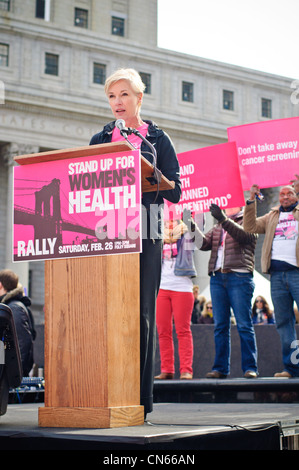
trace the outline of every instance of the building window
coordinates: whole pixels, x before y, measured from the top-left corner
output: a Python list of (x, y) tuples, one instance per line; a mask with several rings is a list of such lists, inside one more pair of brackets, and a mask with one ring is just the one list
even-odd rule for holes
[(35, 14), (36, 18), (39, 18), (44, 19), (45, 15), (45, 0), (36, 0), (36, 10)]
[(58, 76), (58, 70), (59, 60), (59, 56), (55, 54), (50, 53), (46, 53), (45, 56), (45, 74), (54, 75), (54, 76)]
[(124, 37), (125, 20), (122, 18), (112, 16), (112, 35), (116, 35)]
[(52, 0), (36, 0), (36, 4), (35, 15), (36, 18), (44, 19), (46, 21), (50, 21), (50, 1)]
[(194, 100), (194, 87), (193, 83), (183, 81), (182, 84), (182, 101), (189, 102), (193, 102)]
[(97, 63), (94, 63), (93, 66), (93, 83), (103, 85), (105, 84), (106, 76), (106, 65)]
[(226, 90), (223, 90), (223, 109), (228, 110), (234, 110), (234, 92)]
[(272, 118), (272, 100), (268, 99), (262, 98), (261, 103), (261, 109), (262, 117), (268, 118)]
[(75, 7), (75, 12), (74, 25), (78, 27), (85, 28), (87, 29), (88, 27), (88, 11), (84, 9), (76, 8)]
[(9, 45), (0, 43), (0, 66), (8, 67), (9, 63)]
[(151, 74), (147, 73), (139, 72), (141, 73), (139, 73), (143, 83), (144, 83), (145, 87), (144, 93), (147, 94), (151, 94)]
[(10, 11), (10, 0), (0, 0), (0, 10)]

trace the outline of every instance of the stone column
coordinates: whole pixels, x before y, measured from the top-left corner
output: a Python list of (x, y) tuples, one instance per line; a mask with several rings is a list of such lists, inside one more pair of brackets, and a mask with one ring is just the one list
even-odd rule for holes
[(10, 269), (18, 274), (20, 281), (24, 288), (26, 288), (28, 294), (29, 270), (29, 262), (23, 262), (13, 263), (12, 259), (13, 251), (13, 167), (17, 164), (13, 161), (15, 156), (36, 153), (39, 151), (39, 147), (35, 146), (15, 143), (10, 143), (2, 146), (2, 153), (4, 162), (8, 169), (7, 193), (6, 224), (5, 264), (4, 268)]

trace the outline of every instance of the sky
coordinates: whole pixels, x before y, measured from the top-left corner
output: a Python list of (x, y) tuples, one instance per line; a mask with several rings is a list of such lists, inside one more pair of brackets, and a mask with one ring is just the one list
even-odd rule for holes
[(294, 79), (299, 79), (298, 51), (299, 37), (298, 15), (299, 11), (299, 0), (158, 0), (158, 46), (164, 48), (230, 64), (278, 75)]

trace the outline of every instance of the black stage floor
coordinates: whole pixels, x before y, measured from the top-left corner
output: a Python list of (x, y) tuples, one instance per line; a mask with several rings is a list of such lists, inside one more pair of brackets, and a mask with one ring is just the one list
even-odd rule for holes
[[(278, 450), (287, 449), (287, 442), (290, 436), (298, 438), (299, 432), (299, 403), (274, 403), (155, 403), (153, 412), (148, 415), (147, 422), (140, 426), (104, 429), (38, 428), (38, 409), (43, 403), (8, 404), (7, 413), (0, 417), (0, 450), (93, 450), (112, 458), (112, 452), (135, 452), (142, 451), (153, 455), (153, 451), (161, 451), (178, 455), (178, 451), (223, 450)], [(277, 383), (280, 388), (284, 382), (286, 388), (295, 386), (288, 380)], [(218, 386), (229, 387), (229, 381), (222, 381)], [(254, 387), (254, 382), (247, 381), (247, 387)], [(188, 387), (196, 387), (194, 380)], [(217, 387), (217, 382), (212, 386)], [(164, 386), (160, 382), (159, 387)], [(207, 385), (203, 379), (203, 384)]]
[(193, 403), (200, 403), (204, 402), (217, 403), (299, 403), (299, 378), (289, 379), (285, 378), (262, 377), (254, 379), (235, 378), (217, 379), (169, 380), (156, 380), (154, 384), (154, 400), (159, 403), (164, 402)]

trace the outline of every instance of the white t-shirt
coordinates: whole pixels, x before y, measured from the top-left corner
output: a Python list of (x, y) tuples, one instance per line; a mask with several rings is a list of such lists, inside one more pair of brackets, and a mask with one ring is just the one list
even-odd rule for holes
[(273, 241), (271, 258), (274, 260), (278, 260), (286, 262), (292, 265), (297, 266), (296, 255), (296, 246), (298, 235), (298, 223), (295, 219), (292, 212), (280, 212), (278, 225), (277, 224)]
[(169, 290), (179, 292), (193, 292), (193, 284), (191, 278), (187, 276), (177, 276), (174, 274), (174, 270), (177, 253), (177, 242), (171, 244), (167, 243), (164, 243), (163, 248), (163, 261), (162, 265), (161, 278), (160, 289)]
[(223, 229), (222, 228), (221, 235), (221, 239), (220, 244), (218, 248), (217, 257), (215, 268), (215, 272), (216, 271), (221, 268), (222, 268), (222, 264), (224, 252), (224, 245), (227, 232)]

